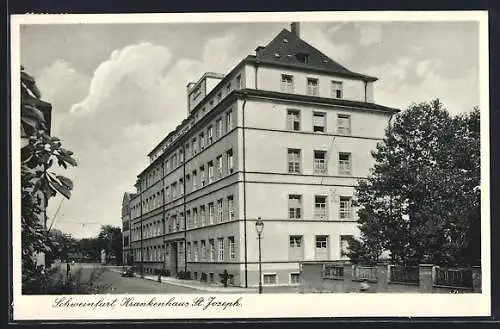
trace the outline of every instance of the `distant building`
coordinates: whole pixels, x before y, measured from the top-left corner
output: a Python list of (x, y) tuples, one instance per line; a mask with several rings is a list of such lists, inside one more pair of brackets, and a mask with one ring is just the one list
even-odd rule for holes
[(390, 118), (398, 110), (374, 104), (373, 85), (377, 78), (350, 71), (301, 39), (298, 24), (294, 23), (291, 31), (284, 29), (265, 47), (257, 47), (255, 55), (248, 56), (227, 74), (206, 73), (198, 82), (187, 84), (188, 116), (149, 153), (150, 163), (138, 176), (135, 195), (130, 195), (130, 248), (135, 266), (144, 268), (145, 273), (164, 268), (172, 273), (187, 272), (196, 280), (219, 281), (219, 275), (227, 270), (234, 285), (249, 287), (258, 285), (258, 244), (255, 223), (260, 216), (264, 222), (262, 245), (263, 285), (282, 285), (297, 284), (299, 279), (299, 261), (344, 260), (348, 237), (358, 235), (356, 210), (352, 205), (353, 192), (359, 178), (366, 177), (373, 162), (370, 153), (383, 137)]
[(132, 255), (130, 251), (130, 220), (131, 214), (130, 203), (131, 199), (135, 197), (135, 194), (126, 192), (123, 197), (122, 204), (122, 244), (123, 248), (122, 255), (122, 263), (126, 265), (132, 265)]

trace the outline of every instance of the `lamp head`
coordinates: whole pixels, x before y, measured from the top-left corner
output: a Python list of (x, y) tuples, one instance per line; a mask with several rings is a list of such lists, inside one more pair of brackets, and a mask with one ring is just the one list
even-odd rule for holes
[(255, 224), (257, 232), (260, 235), (262, 232), (264, 227), (264, 223), (261, 218), (262, 217), (259, 217)]

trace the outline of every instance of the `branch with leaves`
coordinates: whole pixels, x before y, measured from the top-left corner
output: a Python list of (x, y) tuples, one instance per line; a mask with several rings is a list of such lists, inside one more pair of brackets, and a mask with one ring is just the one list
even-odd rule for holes
[(60, 194), (69, 200), (74, 183), (68, 178), (58, 174), (51, 169), (55, 163), (66, 170), (70, 166), (76, 166), (77, 162), (73, 157), (73, 152), (64, 148), (59, 138), (50, 136), (49, 130), (50, 124), (49, 120), (51, 108), (50, 104), (41, 100), (41, 95), (34, 78), (25, 72), (21, 66), (21, 137), (27, 141), (21, 148), (22, 239), (23, 283), (31, 282), (30, 287), (34, 281), (40, 278), (42, 269), (36, 262), (34, 255), (50, 252), (53, 244), (48, 235), (45, 225), (46, 221), (46, 210), (48, 199)]

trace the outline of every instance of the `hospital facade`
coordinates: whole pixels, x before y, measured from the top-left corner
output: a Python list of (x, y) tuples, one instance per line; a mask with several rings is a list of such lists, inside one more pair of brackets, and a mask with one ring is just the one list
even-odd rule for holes
[(290, 30), (284, 29), (266, 46), (260, 46), (226, 74), (207, 72), (197, 81), (187, 85), (187, 117), (149, 153), (150, 163), (137, 177), (136, 192), (124, 194), (122, 211), (124, 260), (150, 274), (162, 270), (172, 275), (187, 271), (193, 280), (218, 281), (225, 269), (229, 273), (231, 284), (243, 287), (256, 287), (259, 281), (258, 262), (258, 242), (255, 224), (260, 217), (264, 223), (262, 239), (262, 280), (264, 285), (297, 285), (300, 277), (299, 262), (331, 260), (345, 260), (348, 240), (359, 235), (356, 209), (353, 205), (354, 191), (359, 179), (365, 178), (373, 164), (371, 152), (382, 139), (391, 116), (399, 110), (374, 103), (373, 88), (377, 78), (354, 72), (342, 66), (300, 38), (300, 26), (295, 22)]

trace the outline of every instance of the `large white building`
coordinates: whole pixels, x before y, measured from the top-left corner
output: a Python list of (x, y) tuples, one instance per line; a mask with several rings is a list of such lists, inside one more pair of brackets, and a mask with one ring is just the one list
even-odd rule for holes
[(370, 153), (383, 137), (390, 118), (398, 110), (374, 104), (373, 85), (376, 78), (350, 71), (301, 39), (298, 24), (294, 23), (290, 32), (284, 28), (266, 47), (258, 46), (255, 55), (248, 56), (227, 74), (205, 73), (198, 82), (187, 84), (188, 116), (175, 130), (167, 135), (149, 154), (151, 162), (138, 176), (136, 194), (128, 194), (123, 205), (131, 210), (122, 218), (127, 218), (130, 238), (129, 248), (135, 265), (147, 272), (164, 269), (172, 275), (187, 271), (194, 280), (219, 281), (219, 275), (227, 270), (234, 285), (250, 287), (258, 285), (258, 242), (255, 223), (259, 216), (264, 222), (262, 245), (262, 278), (265, 285), (285, 285), (299, 283), (299, 261), (336, 260), (344, 259), (347, 237), (358, 235), (356, 210), (352, 206), (353, 192), (358, 180), (367, 176), (373, 161)]

